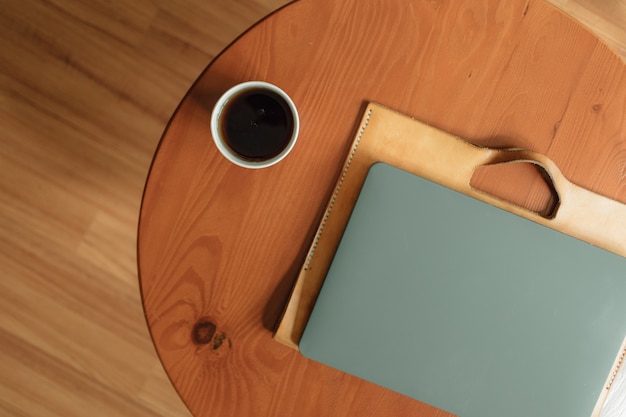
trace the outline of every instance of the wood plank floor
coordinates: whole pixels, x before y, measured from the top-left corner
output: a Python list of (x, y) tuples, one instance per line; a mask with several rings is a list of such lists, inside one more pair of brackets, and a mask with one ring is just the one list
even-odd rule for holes
[[(180, 99), (210, 59), (253, 22), (282, 5), (286, 0), (137, 0), (122, 3), (105, 0), (0, 0), (0, 416), (186, 416), (190, 415), (171, 386), (154, 352), (143, 316), (136, 274), (135, 245), (137, 218), (144, 181), (161, 132)], [(593, 30), (626, 60), (626, 0), (552, 0), (555, 4)]]

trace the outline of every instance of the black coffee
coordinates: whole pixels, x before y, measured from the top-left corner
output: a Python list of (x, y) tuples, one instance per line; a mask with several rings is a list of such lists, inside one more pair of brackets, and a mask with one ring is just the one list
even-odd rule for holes
[(288, 145), (292, 137), (294, 126), (294, 117), (286, 101), (276, 93), (262, 88), (253, 88), (241, 92), (230, 99), (223, 109), (220, 119), (220, 131), (228, 146), (235, 152), (244, 158), (252, 161), (267, 160), (279, 155)]

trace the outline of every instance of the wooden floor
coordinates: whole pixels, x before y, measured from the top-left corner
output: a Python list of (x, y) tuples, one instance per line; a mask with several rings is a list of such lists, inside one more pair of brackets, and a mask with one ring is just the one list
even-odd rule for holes
[[(254, 21), (283, 4), (285, 0), (192, 0), (180, 1), (138, 0), (123, 3), (104, 0), (0, 0), (0, 416), (183, 416), (190, 415), (171, 386), (154, 352), (142, 312), (136, 273), (135, 248), (137, 218), (144, 181), (161, 132), (180, 99), (211, 58)], [(551, 0), (593, 30), (626, 59), (626, 0)]]

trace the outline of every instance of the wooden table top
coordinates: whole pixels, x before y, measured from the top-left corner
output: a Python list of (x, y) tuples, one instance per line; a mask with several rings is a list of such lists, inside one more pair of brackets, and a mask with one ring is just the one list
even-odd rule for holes
[[(530, 148), (552, 158), (569, 180), (588, 189), (626, 203), (626, 65), (587, 30), (542, 0), (479, 1), (401, 0), (299, 0), (273, 14), (249, 30), (217, 57), (191, 88), (170, 121), (157, 151), (146, 187), (139, 225), (138, 256), (141, 288), (147, 321), (157, 350), (170, 379), (195, 416), (379, 416), (402, 415), (442, 416), (446, 413), (313, 362), (272, 339), (272, 332), (305, 256), (367, 102), (374, 101), (481, 145)], [(218, 97), (230, 87), (247, 80), (264, 80), (278, 85), (291, 96), (300, 112), (301, 132), (294, 151), (282, 162), (267, 169), (249, 170), (235, 166), (222, 157), (212, 143), (209, 127), (211, 110)], [(508, 176), (488, 172), (475, 180), (479, 186), (537, 211), (551, 198), (550, 189), (533, 169), (523, 168)]]

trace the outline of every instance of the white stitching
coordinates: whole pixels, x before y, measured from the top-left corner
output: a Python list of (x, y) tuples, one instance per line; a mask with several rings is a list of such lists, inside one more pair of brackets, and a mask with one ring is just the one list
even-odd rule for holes
[(328, 208), (325, 213), (311, 249), (308, 255), (304, 267), (304, 271), (308, 270), (314, 254), (331, 212), (344, 181), (360, 142), (366, 128), (368, 126), (373, 109), (370, 109), (357, 137), (339, 181), (333, 194)]
[(607, 390), (610, 390), (611, 387), (615, 381), (626, 356), (626, 347), (622, 352), (614, 371), (612, 374), (610, 379), (606, 387)]

